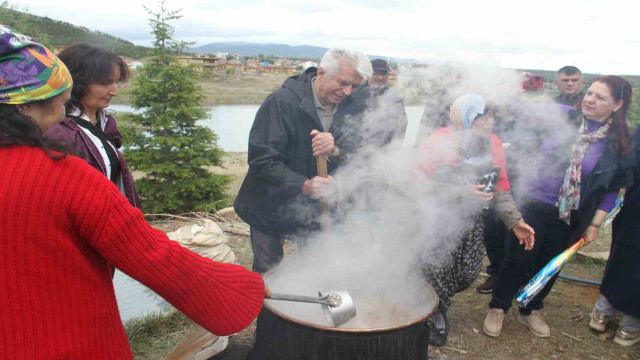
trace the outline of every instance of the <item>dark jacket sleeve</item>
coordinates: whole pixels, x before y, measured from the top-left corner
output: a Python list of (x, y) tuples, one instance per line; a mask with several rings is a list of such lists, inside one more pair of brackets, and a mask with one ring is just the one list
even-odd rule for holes
[(248, 159), (249, 167), (255, 171), (255, 176), (266, 184), (266, 188), (270, 195), (274, 196), (279, 195), (290, 197), (301, 193), (303, 184), (306, 179), (305, 176), (290, 169), (285, 163), (287, 147), (295, 140), (287, 130), (287, 121), (292, 121), (291, 107), (281, 106), (280, 101), (273, 95), (268, 97), (258, 111), (249, 136), (249, 148)]
[(629, 156), (619, 156), (617, 164), (616, 172), (613, 178), (609, 187), (609, 191), (616, 191), (621, 189), (630, 187), (634, 181), (634, 167), (636, 160), (633, 152), (631, 152)]

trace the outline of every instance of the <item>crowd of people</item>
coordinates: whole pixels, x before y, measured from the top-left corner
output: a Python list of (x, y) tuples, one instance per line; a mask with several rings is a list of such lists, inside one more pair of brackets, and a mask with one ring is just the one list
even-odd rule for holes
[[(468, 93), (441, 104), (450, 97), (440, 93), (437, 112), (425, 108), (416, 153), (416, 164), (434, 186), (448, 187), (459, 193), (444, 201), (476, 203), (478, 211), (469, 220), (467, 229), (460, 238), (438, 240), (455, 246), (437, 260), (418, 264), (440, 298), (439, 306), (430, 319), (431, 344), (445, 345), (448, 332), (447, 310), (454, 294), (467, 288), (479, 275), (485, 250), (490, 260), (487, 280), (477, 288), (478, 292), (492, 295), (483, 329), (489, 337), (501, 335), (504, 317), (519, 289), (540, 269), (579, 238), (584, 238), (587, 245), (597, 239), (605, 216), (612, 210), (619, 193), (633, 189), (635, 158), (627, 119), (631, 97), (631, 86), (625, 79), (615, 76), (605, 76), (594, 80), (587, 91), (583, 91), (582, 73), (575, 66), (565, 66), (558, 71), (556, 82), (560, 94), (547, 104), (488, 104), (480, 94)], [(310, 231), (318, 230), (319, 199), (331, 197), (335, 191), (334, 178), (317, 178), (315, 156), (328, 156), (331, 173), (358, 157), (366, 157), (403, 137), (407, 122), (401, 95), (386, 82), (391, 69), (385, 60), (376, 59), (369, 62), (361, 53), (331, 48), (322, 59), (319, 66), (287, 80), (280, 89), (267, 98), (258, 112), (249, 137), (249, 170), (235, 204), (238, 215), (250, 225), (255, 271), (263, 273), (275, 268), (282, 259), (282, 245), (285, 238), (294, 239), (303, 247)], [(640, 342), (640, 329), (637, 316), (640, 299), (636, 293), (629, 294), (619, 290), (605, 290), (617, 282), (609, 280), (613, 272), (628, 279), (624, 286), (637, 285), (640, 268), (635, 261), (616, 264), (613, 251), (624, 248), (625, 255), (638, 244), (627, 227), (625, 240), (617, 240), (623, 230), (614, 232), (614, 244), (602, 289), (603, 295), (594, 308), (590, 328), (601, 332), (617, 308), (625, 314), (614, 340), (626, 346)], [(550, 330), (541, 313), (544, 298), (552, 288), (556, 275), (528, 305), (517, 310), (516, 319), (536, 336), (549, 337)], [(563, 124), (554, 128), (535, 123), (545, 112)], [(524, 126), (512, 118), (533, 109)], [(320, 134), (326, 134), (326, 147), (321, 149), (314, 144)], [(509, 142), (507, 151), (499, 136), (502, 131)], [(517, 170), (517, 162), (527, 165), (528, 171)], [(509, 178), (513, 172), (517, 185), (512, 188)], [(443, 105), (448, 109), (447, 118), (443, 120)]]
[[(93, 45), (73, 44), (56, 56), (39, 42), (0, 24), (0, 243), (0, 290), (2, 326), (0, 332), (0, 355), (20, 354), (22, 358), (71, 358), (110, 359), (133, 358), (118, 312), (112, 281), (115, 267), (148, 286), (206, 329), (221, 336), (242, 330), (254, 320), (270, 292), (260, 277), (282, 262), (284, 239), (296, 240), (302, 249), (309, 234), (322, 228), (317, 216), (335, 191), (335, 171), (362, 156), (369, 156), (368, 148), (382, 149), (404, 139), (408, 120), (401, 95), (387, 83), (391, 67), (384, 59), (371, 60), (362, 52), (333, 48), (324, 55), (319, 65), (289, 78), (259, 106), (249, 137), (249, 169), (234, 204), (237, 214), (249, 224), (254, 271), (204, 258), (175, 243), (146, 223), (124, 155), (116, 118), (105, 110), (118, 92), (118, 84), (130, 77), (129, 69), (120, 57)], [(450, 100), (448, 96), (438, 96), (438, 119), (423, 118), (431, 123), (417, 145), (415, 165), (432, 186), (454, 189), (445, 202), (467, 201), (475, 208), (462, 235), (439, 240), (454, 245), (437, 261), (417, 263), (441, 301), (429, 322), (432, 344), (445, 345), (448, 332), (447, 314), (453, 295), (471, 285), (480, 273), (485, 249), (490, 261), (487, 281), (476, 290), (492, 294), (483, 330), (490, 337), (500, 336), (503, 320), (517, 291), (538, 270), (580, 237), (589, 244), (598, 238), (605, 216), (613, 209), (617, 196), (626, 189), (625, 205), (614, 224), (611, 251), (601, 288), (602, 295), (592, 309), (589, 326), (595, 331), (604, 332), (617, 310), (623, 314), (613, 341), (627, 347), (640, 341), (640, 232), (635, 218), (640, 206), (640, 192), (634, 184), (640, 173), (637, 165), (639, 132), (632, 138), (627, 120), (632, 92), (629, 82), (618, 76), (598, 77), (583, 93), (582, 73), (571, 65), (559, 70), (556, 82), (561, 95), (554, 99), (567, 127), (550, 131), (534, 130), (526, 160), (509, 154), (523, 142), (500, 137), (501, 122), (515, 113), (472, 92)], [(550, 337), (550, 330), (541, 314), (544, 299), (553, 286), (555, 276), (528, 305), (517, 310), (516, 319), (538, 337)], [(317, 157), (328, 158), (328, 177), (318, 176)], [(515, 171), (517, 161), (525, 161), (533, 171), (523, 175)]]

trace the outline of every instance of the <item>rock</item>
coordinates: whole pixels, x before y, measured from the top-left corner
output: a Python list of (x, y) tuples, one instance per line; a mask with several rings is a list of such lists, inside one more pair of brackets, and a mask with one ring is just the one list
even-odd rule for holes
[(216, 215), (229, 220), (238, 220), (239, 218), (235, 211), (233, 207), (227, 207), (216, 212), (215, 215)]
[(611, 340), (614, 338), (615, 334), (614, 332), (603, 332), (605, 333), (598, 334), (598, 338), (602, 341), (606, 341)]

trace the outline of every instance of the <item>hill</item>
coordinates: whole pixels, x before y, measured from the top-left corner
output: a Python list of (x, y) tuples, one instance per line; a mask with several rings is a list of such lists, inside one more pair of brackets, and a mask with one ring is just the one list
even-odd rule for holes
[(130, 42), (105, 33), (94, 31), (68, 23), (15, 10), (9, 7), (4, 3), (0, 8), (0, 24), (8, 25), (21, 32), (36, 39), (47, 47), (66, 46), (79, 42), (87, 42), (104, 48), (119, 55), (134, 58), (140, 58), (146, 56), (150, 49), (142, 46), (137, 46)]
[(328, 49), (326, 48), (306, 45), (294, 46), (282, 44), (265, 44), (246, 42), (220, 42), (207, 44), (202, 46), (190, 48), (186, 51), (196, 53), (208, 53), (225, 52), (232, 53), (244, 56), (256, 56), (260, 54), (268, 55), (272, 55), (280, 57), (299, 58), (321, 58)]

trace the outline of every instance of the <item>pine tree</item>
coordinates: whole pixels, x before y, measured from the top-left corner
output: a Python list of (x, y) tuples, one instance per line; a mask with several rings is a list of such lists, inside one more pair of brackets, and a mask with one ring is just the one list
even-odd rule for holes
[(137, 114), (125, 114), (135, 131), (128, 127), (123, 132), (127, 139), (126, 155), (131, 168), (145, 174), (136, 184), (145, 212), (160, 213), (168, 212), (173, 213), (213, 210), (228, 203), (229, 199), (225, 197), (224, 190), (231, 180), (229, 176), (211, 174), (206, 167), (220, 165), (223, 152), (217, 145), (217, 135), (209, 128), (196, 124), (200, 120), (208, 118), (206, 110), (200, 106), (204, 94), (197, 82), (197, 73), (192, 68), (178, 65), (175, 57), (187, 43), (172, 40), (174, 29), (168, 22), (180, 18), (179, 11), (166, 11), (164, 1), (160, 1), (158, 13), (145, 8), (151, 16), (150, 22), (155, 38), (151, 60), (138, 71), (129, 92), (133, 108), (143, 110)]

